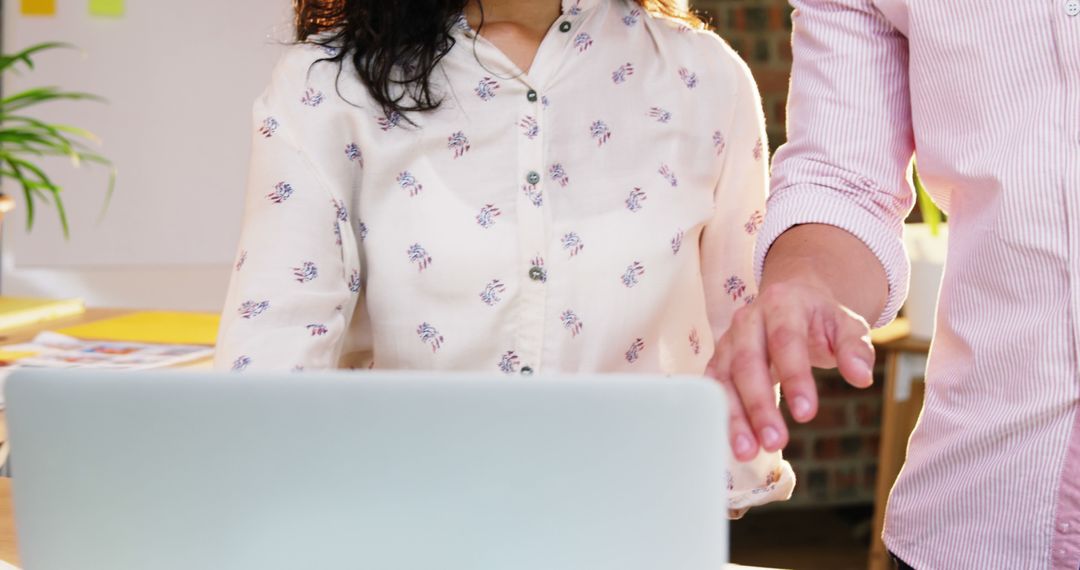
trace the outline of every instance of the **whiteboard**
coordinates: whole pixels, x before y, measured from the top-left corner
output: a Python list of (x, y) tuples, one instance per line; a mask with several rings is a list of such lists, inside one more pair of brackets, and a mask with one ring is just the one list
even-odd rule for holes
[[(103, 95), (108, 105), (87, 102), (57, 103), (44, 107), (34, 116), (90, 129), (104, 140), (101, 152), (113, 160), (118, 170), (117, 190), (104, 217), (100, 217), (108, 178), (103, 168), (75, 168), (62, 159), (46, 163), (55, 180), (63, 186), (72, 232), (71, 241), (64, 241), (54, 210), (40, 208), (32, 234), (25, 233), (25, 209), (19, 188), (7, 181), (3, 189), (20, 203), (4, 224), (4, 266), (7, 271), (37, 268), (91, 270), (110, 267), (129, 271), (134, 267), (223, 266), (232, 262), (239, 231), (251, 133), (251, 104), (269, 81), (271, 69), (291, 35), (292, 0), (126, 0), (127, 10), (123, 18), (91, 17), (87, 0), (58, 0), (56, 17), (27, 17), (20, 15), (19, 0), (0, 0), (3, 4), (3, 48), (6, 53), (43, 41), (65, 41), (77, 45), (82, 51), (63, 50), (40, 57), (36, 71), (4, 78), (4, 93), (9, 95), (25, 87), (51, 85)], [(86, 294), (62, 288), (52, 294)]]

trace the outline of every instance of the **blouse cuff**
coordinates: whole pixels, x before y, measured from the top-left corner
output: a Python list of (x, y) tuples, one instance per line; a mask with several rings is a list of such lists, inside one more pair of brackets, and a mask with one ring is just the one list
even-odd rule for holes
[(907, 295), (910, 264), (900, 234), (892, 223), (881, 220), (851, 200), (832, 195), (828, 189), (820, 186), (807, 185), (785, 189), (783, 193), (770, 198), (764, 224), (759, 235), (755, 259), (755, 275), (760, 283), (766, 256), (771, 246), (780, 235), (795, 226), (805, 224), (821, 224), (833, 226), (844, 230), (861, 240), (874, 254), (882, 265), (887, 276), (889, 288), (888, 300), (882, 313), (873, 324), (874, 329), (883, 327), (894, 319)]
[[(795, 476), (790, 464), (786, 461), (780, 460), (771, 470), (764, 486), (743, 490), (730, 490), (728, 500), (728, 513), (729, 519), (736, 520), (741, 518), (752, 507), (759, 506), (774, 502), (789, 500), (793, 493), (795, 482)], [(779, 457), (779, 453), (775, 454)]]

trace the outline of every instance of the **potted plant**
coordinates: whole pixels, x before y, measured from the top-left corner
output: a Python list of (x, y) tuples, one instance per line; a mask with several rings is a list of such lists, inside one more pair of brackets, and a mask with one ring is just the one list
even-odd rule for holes
[(911, 264), (911, 278), (908, 298), (904, 308), (904, 313), (910, 324), (912, 337), (927, 339), (932, 338), (935, 327), (937, 302), (946, 259), (948, 238), (948, 229), (942, 213), (933, 202), (919, 177), (917, 167), (913, 165), (912, 177), (916, 193), (916, 198), (923, 223), (910, 223), (905, 225), (904, 238)]
[[(69, 237), (69, 225), (61, 194), (61, 187), (54, 183), (40, 160), (47, 157), (66, 157), (77, 167), (84, 163), (94, 163), (109, 168), (110, 176), (106, 199), (106, 205), (115, 185), (115, 172), (110, 161), (93, 151), (89, 143), (100, 145), (99, 139), (89, 131), (71, 125), (50, 123), (30, 116), (27, 112), (40, 105), (63, 100), (86, 100), (103, 102), (102, 98), (92, 94), (67, 91), (53, 86), (32, 88), (0, 98), (0, 181), (9, 180), (21, 189), (27, 213), (27, 230), (32, 229), (37, 205), (41, 203), (55, 205), (65, 237)], [(19, 71), (20, 66), (31, 71), (34, 67), (33, 56), (49, 50), (72, 47), (67, 44), (52, 42), (35, 45), (13, 55), (0, 55), (0, 74)], [(14, 199), (0, 193), (0, 219), (14, 207)]]

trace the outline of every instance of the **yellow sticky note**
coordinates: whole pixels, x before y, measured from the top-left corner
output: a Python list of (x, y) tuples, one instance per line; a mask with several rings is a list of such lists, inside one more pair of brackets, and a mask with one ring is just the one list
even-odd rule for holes
[(56, 14), (56, 0), (21, 0), (21, 12), (23, 15), (38, 16), (52, 16)]
[(124, 4), (124, 0), (89, 0), (90, 15), (118, 17), (123, 16), (125, 8)]
[(55, 332), (83, 339), (92, 340), (162, 344), (215, 345), (221, 317), (217, 314), (173, 312), (137, 312), (131, 314), (61, 329)]

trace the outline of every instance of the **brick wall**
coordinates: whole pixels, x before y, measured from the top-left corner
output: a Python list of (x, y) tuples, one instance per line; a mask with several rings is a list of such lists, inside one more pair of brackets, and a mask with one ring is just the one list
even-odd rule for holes
[(881, 391), (882, 377), (876, 375), (874, 388), (860, 390), (850, 387), (834, 372), (820, 372), (816, 374), (820, 400), (819, 414), (811, 423), (803, 425), (795, 424), (784, 409), (785, 416), (791, 429), (791, 440), (784, 454), (795, 470), (799, 484), (791, 505), (822, 504), (860, 504), (873, 502), (881, 429), (882, 395)]
[[(799, 486), (791, 502), (783, 505), (812, 505), (867, 504), (872, 502), (876, 477), (882, 406), (881, 384), (884, 378), (877, 372), (875, 387), (865, 391), (850, 388), (835, 372), (816, 373), (821, 401), (819, 415), (811, 424), (797, 425), (787, 416), (791, 432), (791, 442), (785, 452), (799, 479)], [(771, 146), (774, 150), (785, 141), (786, 103), (791, 66), (791, 8), (786, 0), (691, 0), (691, 7), (704, 17), (714, 28), (750, 65), (762, 94)]]
[(785, 141), (785, 113), (791, 62), (790, 34), (791, 30), (791, 8), (786, 0), (691, 0), (691, 7), (705, 18), (715, 29), (749, 64), (761, 90), (767, 121), (770, 142), (773, 150)]

